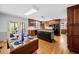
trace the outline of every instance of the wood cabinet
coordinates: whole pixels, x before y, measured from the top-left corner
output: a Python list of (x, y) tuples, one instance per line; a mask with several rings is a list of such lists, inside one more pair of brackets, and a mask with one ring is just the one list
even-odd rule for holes
[(30, 19), (28, 19), (28, 23), (29, 27), (28, 34), (32, 36), (35, 36), (35, 32), (36, 20)]
[(32, 19), (28, 19), (28, 23), (30, 24), (27, 25), (32, 26), (36, 26), (36, 21)]
[(37, 34), (37, 30), (39, 30), (41, 28), (39, 27), (44, 28), (44, 24), (40, 21), (32, 19), (28, 19), (28, 26), (29, 24), (28, 33), (29, 35), (34, 36)]
[(55, 19), (48, 21), (45, 23), (49, 25), (47, 26), (52, 26), (54, 24), (59, 24), (60, 23), (60, 19)]
[(23, 45), (16, 48), (14, 48), (10, 50), (10, 54), (31, 54), (35, 52), (38, 48), (38, 38), (37, 40), (29, 41), (25, 42), (27, 43)]
[(68, 45), (69, 50), (74, 51), (79, 53), (79, 5), (75, 5), (75, 6), (68, 7), (67, 10), (67, 16), (68, 20), (67, 29), (68, 27), (67, 31), (68, 41), (67, 39)]
[(61, 34), (66, 34), (67, 30), (66, 32), (66, 29), (61, 29)]
[(41, 30), (45, 30), (45, 23), (46, 22), (42, 21), (40, 23)]
[(29, 34), (29, 35), (34, 36), (36, 35), (35, 30), (28, 30)]

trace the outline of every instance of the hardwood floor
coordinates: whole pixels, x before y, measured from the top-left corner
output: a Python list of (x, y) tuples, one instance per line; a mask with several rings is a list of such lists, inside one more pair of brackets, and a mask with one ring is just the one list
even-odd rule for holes
[(0, 41), (0, 46), (3, 48), (0, 48), (0, 54), (9, 54), (10, 50), (11, 49), (7, 49), (7, 42), (6, 41), (2, 41), (1, 43)]
[[(50, 43), (46, 41), (39, 39), (38, 46), (39, 44), (38, 49), (34, 54), (74, 54), (76, 52), (72, 52), (68, 50), (67, 45), (67, 39), (66, 35), (62, 34), (60, 35), (62, 36), (54, 36), (54, 40), (56, 40), (54, 42)], [(6, 48), (6, 44), (3, 46), (5, 46), (0, 52), (1, 55), (3, 52), (3, 54), (8, 53)], [(6, 49), (6, 50), (5, 51), (5, 49)]]
[[(62, 34), (60, 35), (62, 36), (54, 36), (54, 38), (55, 42), (50, 43), (46, 41), (39, 39), (39, 49), (37, 51), (38, 54), (73, 54), (68, 50), (67, 45), (67, 39), (66, 35)], [(73, 53), (74, 53), (74, 52), (73, 51)]]

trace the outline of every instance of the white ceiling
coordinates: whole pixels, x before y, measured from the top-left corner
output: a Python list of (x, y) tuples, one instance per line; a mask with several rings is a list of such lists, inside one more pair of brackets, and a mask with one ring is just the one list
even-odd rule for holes
[[(72, 4), (3, 4), (1, 5), (0, 3), (0, 11), (6, 13), (19, 16), (23, 17), (32, 18), (38, 20), (47, 20), (57, 18), (66, 18), (67, 12), (67, 7), (72, 6)], [(27, 16), (24, 15), (24, 13), (25, 13), (34, 7), (35, 6), (37, 6), (35, 7), (39, 9), (37, 13)], [(43, 15), (43, 19), (42, 17)]]

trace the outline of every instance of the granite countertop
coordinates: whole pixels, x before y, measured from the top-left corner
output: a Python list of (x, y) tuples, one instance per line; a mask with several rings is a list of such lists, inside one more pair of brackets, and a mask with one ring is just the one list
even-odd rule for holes
[(38, 40), (38, 38), (32, 38), (34, 39), (29, 40), (31, 39), (27, 39), (24, 43), (25, 44), (14, 45), (14, 42), (9, 44), (12, 45), (10, 47), (10, 51), (11, 51), (20, 47), (33, 41)]
[(49, 32), (53, 32), (53, 30), (38, 30), (40, 31)]

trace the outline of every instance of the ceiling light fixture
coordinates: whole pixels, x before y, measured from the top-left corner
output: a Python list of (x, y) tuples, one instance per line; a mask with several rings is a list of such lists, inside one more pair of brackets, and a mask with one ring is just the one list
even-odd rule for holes
[(23, 15), (29, 16), (27, 15), (31, 15), (37, 12), (39, 10), (37, 10), (33, 8), (31, 9), (26, 13)]

